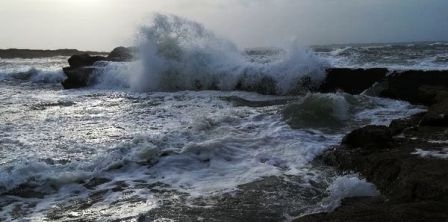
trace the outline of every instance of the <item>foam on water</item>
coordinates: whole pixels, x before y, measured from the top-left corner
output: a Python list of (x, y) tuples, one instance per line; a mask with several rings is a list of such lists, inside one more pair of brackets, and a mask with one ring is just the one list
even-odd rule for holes
[(448, 69), (448, 52), (447, 54), (448, 44), (445, 42), (430, 43), (418, 42), (416, 43), (377, 44), (356, 44), (348, 45), (326, 46), (321, 46), (315, 47), (316, 53), (334, 67), (359, 68), (371, 68), (376, 67), (383, 68), (387, 68), (395, 70), (408, 70), (412, 69), (423, 70), (444, 70)]
[[(0, 96), (14, 105), (1, 105), (1, 121), (6, 124), (1, 126), (0, 140), (6, 149), (1, 153), (3, 161), (0, 172), (0, 185), (2, 194), (14, 192), (15, 188), (24, 186), (46, 195), (44, 199), (1, 199), (2, 205), (11, 206), (9, 200), (33, 212), (25, 217), (37, 220), (47, 217), (53, 211), (66, 215), (65, 209), (82, 200), (99, 201), (87, 210), (90, 214), (81, 214), (79, 218), (122, 218), (120, 214), (135, 216), (156, 207), (160, 200), (145, 188), (142, 183), (149, 185), (160, 183), (165, 184), (177, 192), (187, 193), (193, 197), (220, 195), (237, 189), (239, 185), (246, 184), (270, 176), (297, 176), (304, 179), (302, 186), (311, 186), (309, 180), (324, 184), (329, 181), (319, 179), (319, 173), (312, 169), (310, 162), (332, 144), (337, 144), (349, 128), (328, 132), (312, 127), (294, 131), (284, 122), (280, 111), (283, 106), (258, 107), (235, 107), (221, 97), (237, 96), (252, 100), (263, 100), (278, 99), (282, 97), (264, 96), (252, 93), (211, 91), (164, 93), (141, 93), (90, 89), (74, 91), (57, 91), (9, 87), (4, 87), (4, 93)], [(373, 122), (385, 122), (407, 114), (403, 108), (418, 111), (408, 104), (362, 96), (350, 96), (342, 94), (327, 94), (330, 101), (336, 113), (344, 118), (348, 115), (358, 116), (367, 109), (378, 107), (379, 111), (359, 118), (366, 118), (357, 124), (367, 124)], [(106, 182), (94, 188), (86, 188), (85, 182), (96, 178), (107, 178)], [(115, 189), (122, 183), (127, 184), (123, 191), (109, 192), (96, 195), (99, 191)], [(304, 98), (326, 98), (325, 94), (310, 94)], [(2, 218), (7, 218), (13, 209), (5, 208)], [(37, 207), (26, 207), (31, 200)], [(329, 199), (336, 201), (341, 195)], [(79, 215), (77, 210), (71, 217)]]

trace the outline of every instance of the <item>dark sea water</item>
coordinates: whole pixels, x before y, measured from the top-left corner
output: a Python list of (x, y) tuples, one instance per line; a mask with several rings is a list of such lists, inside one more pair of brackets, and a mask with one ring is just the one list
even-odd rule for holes
[[(240, 51), (231, 43), (217, 38), (191, 22), (161, 16), (154, 26), (146, 28), (147, 40), (141, 44), (141, 55), (138, 61), (127, 63), (103, 63), (96, 84), (85, 89), (63, 90), (59, 82), (65, 78), (60, 67), (67, 66), (66, 57), (57, 57), (34, 59), (0, 59), (0, 221), (111, 221), (118, 220), (133, 221), (144, 218), (151, 221), (246, 221), (255, 218), (259, 221), (288, 221), (307, 213), (333, 210), (345, 196), (377, 195), (376, 187), (354, 174), (339, 176), (331, 169), (313, 161), (315, 157), (339, 142), (346, 133), (355, 128), (368, 124), (389, 124), (391, 120), (419, 112), (423, 110), (404, 102), (359, 95), (307, 93), (293, 96), (287, 94), (301, 77), (308, 76), (317, 83), (323, 79), (323, 69), (330, 67), (387, 67), (393, 69), (448, 69), (448, 42), (392, 44), (320, 46), (306, 49), (293, 47), (275, 52), (263, 50)], [(267, 75), (277, 81), (278, 96), (270, 96), (234, 90), (238, 78), (248, 85)], [(238, 99), (256, 101), (291, 100), (288, 104), (256, 107), (238, 105)], [(292, 106), (296, 107), (295, 120), (299, 122), (293, 130), (282, 114), (283, 110)], [(217, 85), (219, 90), (191, 91), (198, 83), (202, 86)]]

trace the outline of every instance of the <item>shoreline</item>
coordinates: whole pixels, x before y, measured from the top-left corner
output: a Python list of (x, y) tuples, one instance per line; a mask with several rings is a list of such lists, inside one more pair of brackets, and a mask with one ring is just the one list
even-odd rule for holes
[[(341, 206), (332, 212), (313, 214), (296, 219), (295, 222), (334, 221), (446, 221), (448, 217), (448, 85), (448, 70), (429, 71), (419, 70), (393, 71), (386, 68), (356, 69), (346, 68), (331, 68), (326, 70), (326, 78), (320, 86), (310, 91), (314, 92), (329, 93), (343, 91), (350, 94), (360, 94), (406, 101), (412, 104), (424, 105), (428, 107), (428, 111), (403, 119), (394, 120), (388, 127), (370, 125), (353, 131), (345, 136), (341, 144), (327, 151), (316, 159), (327, 166), (334, 167), (342, 176), (348, 172), (357, 172), (377, 187), (382, 195), (375, 197), (363, 197), (347, 198), (343, 200)], [(95, 71), (90, 67), (97, 61), (111, 61), (110, 57), (92, 57), (86, 55), (69, 58), (70, 68), (63, 68), (68, 78), (63, 84), (65, 88), (78, 88), (88, 86), (91, 80), (91, 75)], [(267, 79), (263, 79), (252, 87), (239, 89), (245, 91), (253, 91), (263, 94), (276, 94), (275, 81)], [(123, 49), (124, 57), (118, 56), (115, 62), (123, 58), (127, 61), (131, 60), (130, 52)], [(299, 80), (298, 87), (303, 86)]]
[(376, 186), (382, 195), (375, 197), (357, 197), (343, 199), (341, 205), (332, 212), (312, 214), (297, 219), (293, 222), (343, 221), (446, 221), (448, 217), (448, 99), (448, 88), (439, 88), (433, 90), (431, 95), (422, 100), (413, 100), (410, 97), (408, 101), (428, 105), (428, 111), (407, 118), (393, 120), (389, 127), (369, 125), (355, 130), (345, 136), (341, 144), (333, 147), (315, 159), (326, 165), (333, 167), (342, 175), (351, 172), (356, 172)]

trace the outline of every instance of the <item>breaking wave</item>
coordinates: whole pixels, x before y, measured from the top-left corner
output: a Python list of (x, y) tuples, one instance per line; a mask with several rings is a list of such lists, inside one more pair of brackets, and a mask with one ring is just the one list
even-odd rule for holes
[[(126, 86), (130, 88), (142, 91), (212, 90), (221, 90), (250, 89), (258, 91), (280, 94), (286, 94), (314, 86), (324, 78), (326, 63), (320, 59), (309, 49), (295, 47), (285, 50), (272, 50), (276, 55), (270, 60), (261, 62), (248, 58), (247, 54), (241, 51), (231, 42), (218, 37), (198, 23), (171, 15), (159, 15), (154, 16), (153, 24), (142, 28), (139, 39), (140, 51), (140, 60), (131, 64), (118, 63), (107, 64), (101, 72), (99, 86), (108, 87), (119, 87)], [(266, 53), (264, 50), (258, 53)]]
[(9, 80), (25, 80), (30, 81), (36, 83), (58, 83), (62, 81), (65, 77), (64, 72), (63, 74), (62, 70), (56, 71), (42, 70), (34, 68), (30, 68), (29, 70), (23, 72), (5, 73), (1, 73), (0, 71), (0, 81)]

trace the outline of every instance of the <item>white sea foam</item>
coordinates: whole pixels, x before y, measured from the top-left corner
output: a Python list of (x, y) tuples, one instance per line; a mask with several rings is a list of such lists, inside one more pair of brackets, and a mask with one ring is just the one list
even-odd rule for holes
[(337, 177), (334, 182), (329, 186), (327, 190), (329, 191), (330, 195), (327, 199), (322, 206), (324, 210), (328, 212), (333, 210), (340, 206), (342, 199), (352, 197), (376, 196), (380, 194), (379, 192), (373, 184), (368, 182), (364, 179), (359, 179), (359, 175), (350, 175), (346, 176)]
[(444, 149), (434, 150), (420, 149), (416, 149), (416, 151), (411, 154), (416, 155), (417, 155), (423, 158), (433, 158), (444, 159), (448, 159), (448, 148), (442, 148)]
[[(116, 87), (116, 83), (123, 86), (123, 82), (131, 88), (144, 91), (213, 89), (232, 90), (239, 87), (248, 88), (254, 88), (266, 81), (274, 83), (277, 94), (286, 94), (298, 89), (303, 77), (308, 77), (311, 82), (321, 81), (324, 77), (326, 64), (315, 55), (311, 50), (295, 47), (282, 51), (278, 58), (266, 63), (258, 63), (250, 60), (231, 42), (217, 37), (212, 33), (199, 24), (185, 19), (170, 15), (156, 15), (152, 25), (143, 28), (140, 37), (140, 61), (132, 64), (112, 64), (104, 68), (104, 74), (101, 78), (100, 84), (103, 86)], [(132, 68), (122, 66), (133, 66)]]

